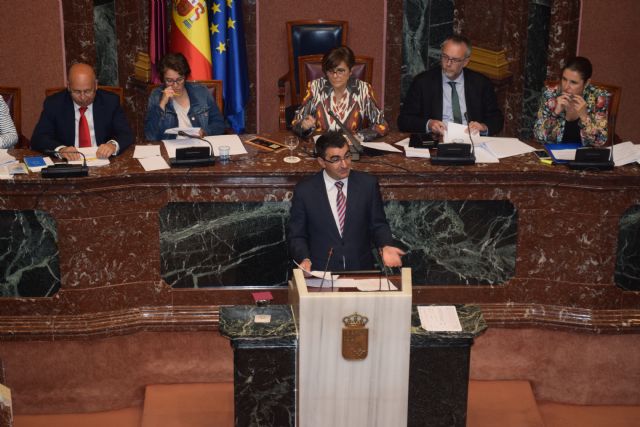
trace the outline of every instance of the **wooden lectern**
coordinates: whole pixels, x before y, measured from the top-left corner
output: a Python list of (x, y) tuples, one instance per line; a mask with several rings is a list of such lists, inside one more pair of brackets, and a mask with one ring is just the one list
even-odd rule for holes
[(403, 267), (398, 291), (363, 292), (357, 291), (309, 292), (301, 269), (296, 269), (289, 285), (289, 299), (292, 307), (299, 338), (296, 370), (297, 374), (297, 426), (302, 427), (373, 427), (406, 426), (407, 421), (410, 348), (412, 291), (411, 286), (411, 270)]

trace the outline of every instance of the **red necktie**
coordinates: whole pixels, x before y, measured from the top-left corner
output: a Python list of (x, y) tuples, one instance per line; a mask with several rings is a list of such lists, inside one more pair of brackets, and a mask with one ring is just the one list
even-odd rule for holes
[(338, 190), (336, 202), (337, 206), (337, 210), (339, 222), (339, 226), (341, 235), (342, 235), (344, 228), (346, 208), (346, 197), (342, 190), (344, 185), (343, 181), (337, 181), (335, 184)]
[(91, 147), (91, 140), (89, 128), (87, 118), (86, 120), (85, 113), (88, 107), (80, 107), (79, 111), (80, 111), (79, 131), (78, 135), (79, 147)]

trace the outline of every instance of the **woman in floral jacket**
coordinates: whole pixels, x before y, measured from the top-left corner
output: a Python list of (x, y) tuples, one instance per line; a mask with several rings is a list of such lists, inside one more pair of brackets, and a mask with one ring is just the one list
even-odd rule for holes
[(583, 57), (576, 57), (569, 60), (562, 70), (562, 77), (560, 83), (552, 87), (546, 87), (543, 93), (534, 128), (534, 134), (537, 140), (544, 143), (581, 142), (583, 146), (602, 146), (607, 142), (608, 134), (607, 126), (608, 108), (610, 93), (589, 83), (592, 73), (592, 66), (589, 60)]

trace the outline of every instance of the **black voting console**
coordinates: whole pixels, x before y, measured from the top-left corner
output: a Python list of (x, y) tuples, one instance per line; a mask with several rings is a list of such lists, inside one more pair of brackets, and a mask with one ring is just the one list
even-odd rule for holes
[(215, 164), (214, 158), (210, 155), (210, 151), (209, 147), (187, 147), (176, 149), (176, 157), (168, 159), (171, 167), (186, 167), (209, 166)]
[(613, 146), (611, 149), (607, 148), (596, 148), (587, 147), (583, 148), (580, 148), (576, 150), (575, 160), (567, 162), (568, 167), (575, 170), (612, 170), (614, 167), (614, 162), (612, 156)]
[(475, 155), (472, 151), (472, 144), (456, 143), (442, 143), (438, 145), (436, 156), (431, 157), (431, 163), (435, 165), (474, 165), (476, 160)]

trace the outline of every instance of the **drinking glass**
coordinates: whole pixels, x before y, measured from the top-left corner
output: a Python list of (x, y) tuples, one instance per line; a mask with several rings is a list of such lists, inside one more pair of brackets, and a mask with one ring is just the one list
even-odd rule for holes
[(288, 163), (296, 163), (300, 161), (301, 160), (299, 157), (293, 156), (293, 150), (298, 147), (299, 143), (299, 138), (296, 136), (286, 136), (284, 142), (286, 147), (288, 147), (290, 151), (290, 155), (284, 158), (284, 161)]

